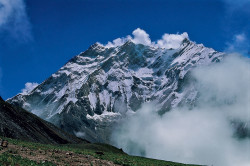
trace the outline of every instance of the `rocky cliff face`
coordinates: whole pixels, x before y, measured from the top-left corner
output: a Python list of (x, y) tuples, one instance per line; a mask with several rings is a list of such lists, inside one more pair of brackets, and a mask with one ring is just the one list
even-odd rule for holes
[(8, 100), (8, 102), (22, 107), (28, 110), (42, 118), (73, 134), (79, 135), (91, 141), (108, 142), (110, 131), (115, 121), (129, 114), (133, 114), (143, 103), (151, 101), (155, 102), (161, 113), (168, 111), (172, 108), (186, 104), (192, 107), (195, 103), (197, 92), (192, 84), (188, 84), (191, 77), (190, 71), (195, 67), (202, 65), (208, 65), (220, 61), (224, 54), (210, 48), (206, 48), (201, 44), (196, 44), (188, 39), (184, 39), (180, 47), (176, 49), (169, 49), (137, 44), (129, 40), (124, 45), (113, 47), (106, 47), (97, 43), (91, 46), (89, 49), (74, 57), (59, 70), (38, 86), (27, 94), (20, 94)]

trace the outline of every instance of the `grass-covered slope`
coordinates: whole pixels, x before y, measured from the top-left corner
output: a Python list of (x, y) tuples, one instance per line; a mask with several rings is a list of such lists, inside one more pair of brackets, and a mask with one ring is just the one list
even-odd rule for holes
[(35, 143), (6, 138), (9, 143), (9, 147), (0, 149), (0, 165), (17, 165), (21, 166), (32, 165), (41, 165), (45, 166), (50, 165), (91, 165), (107, 165), (112, 166), (114, 165), (139, 166), (191, 166), (191, 165), (159, 160), (145, 158), (141, 157), (133, 156), (128, 155), (121, 150), (109, 145), (105, 144), (81, 143), (83, 144), (72, 144), (56, 145)]
[(69, 143), (78, 143), (83, 141), (85, 141), (69, 134), (68, 134), (52, 124), (23, 109), (18, 107), (16, 107), (6, 102), (0, 97), (0, 136), (30, 141), (34, 142), (55, 144), (54, 143), (60, 144)]

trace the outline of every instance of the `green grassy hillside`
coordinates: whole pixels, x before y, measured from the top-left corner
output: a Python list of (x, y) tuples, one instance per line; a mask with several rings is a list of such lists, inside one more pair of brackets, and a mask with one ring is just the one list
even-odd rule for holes
[(144, 166), (150, 165), (155, 166), (191, 166), (191, 165), (159, 160), (145, 158), (141, 157), (133, 156), (128, 155), (121, 150), (109, 145), (105, 144), (96, 144), (92, 143), (74, 144), (57, 145), (47, 144), (42, 144), (17, 140), (13, 139), (5, 138), (3, 139), (8, 140), (9, 144), (8, 148), (0, 148), (0, 165), (17, 165), (21, 166), (32, 165), (41, 165), (45, 166), (52, 165), (82, 165), (80, 164), (89, 165), (109, 165)]

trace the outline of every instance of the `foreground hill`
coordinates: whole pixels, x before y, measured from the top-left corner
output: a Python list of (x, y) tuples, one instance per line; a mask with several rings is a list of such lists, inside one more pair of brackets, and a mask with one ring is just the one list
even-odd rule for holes
[(21, 166), (34, 165), (49, 166), (62, 165), (60, 166), (66, 165), (77, 166), (81, 165), (88, 166), (95, 166), (99, 165), (106, 166), (119, 166), (117, 165), (132, 166), (136, 165), (139, 166), (151, 166), (155, 165), (160, 166), (193, 166), (188, 164), (174, 163), (174, 162), (158, 160), (128, 155), (121, 150), (109, 145), (105, 144), (95, 144), (91, 143), (75, 144), (55, 145), (51, 145), (35, 143), (20, 141), (14, 139), (10, 139), (5, 138), (10, 142), (8, 148), (0, 148), (0, 165), (17, 165)]
[(6, 102), (0, 97), (0, 136), (1, 136), (18, 139), (42, 143), (56, 144), (75, 143), (79, 143), (85, 141), (81, 139), (66, 133), (57, 127), (50, 123), (45, 121), (29, 112), (21, 108), (15, 107), (10, 104)]

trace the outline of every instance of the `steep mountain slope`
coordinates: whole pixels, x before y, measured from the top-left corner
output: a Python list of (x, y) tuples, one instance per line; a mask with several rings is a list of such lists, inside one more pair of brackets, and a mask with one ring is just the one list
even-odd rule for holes
[(63, 131), (55, 126), (47, 122), (32, 114), (21, 108), (17, 108), (6, 102), (2, 100), (1, 96), (0, 99), (0, 136), (1, 136), (18, 139), (42, 143), (47, 143), (51, 144), (53, 143), (57, 144), (74, 143), (87, 142), (74, 136), (68, 134)]
[(182, 42), (179, 48), (175, 49), (169, 49), (139, 44), (135, 44), (133, 41), (129, 40), (124, 44), (120, 46), (106, 47), (97, 43), (93, 45), (87, 50), (79, 55), (75, 56), (58, 71), (30, 92), (27, 94), (20, 94), (8, 100), (8, 102), (22, 107), (28, 110), (42, 118), (73, 134), (80, 135), (88, 140), (93, 141), (108, 142), (110, 131), (115, 121), (128, 114), (133, 114), (144, 102), (155, 101), (161, 113), (168, 111), (174, 107), (187, 104), (191, 107), (195, 104), (195, 100), (197, 96), (197, 92), (192, 84), (189, 84), (190, 74), (190, 70), (195, 67), (202, 65), (207, 65), (214, 62), (218, 62), (223, 57), (223, 53), (219, 53), (214, 50), (195, 43), (186, 38)]

